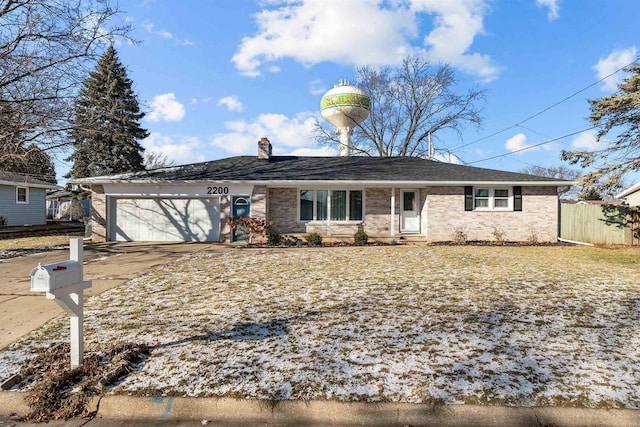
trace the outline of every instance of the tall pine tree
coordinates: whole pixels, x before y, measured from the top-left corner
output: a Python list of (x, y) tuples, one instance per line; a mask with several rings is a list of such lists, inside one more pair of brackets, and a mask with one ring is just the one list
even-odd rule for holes
[[(598, 149), (587, 151), (562, 151), (561, 158), (571, 164), (578, 164), (584, 168), (588, 168), (592, 170), (581, 178), (581, 184), (588, 189), (591, 189), (600, 194), (616, 194), (625, 186), (623, 180), (626, 174), (640, 171), (640, 57), (631, 64), (623, 69), (630, 75), (618, 85), (618, 91), (612, 95), (594, 100), (589, 100), (591, 111), (590, 120), (594, 127), (599, 128), (595, 139), (601, 144)], [(613, 132), (619, 132), (616, 138), (612, 136)]]
[(73, 120), (73, 129), (70, 134), (74, 152), (67, 160), (73, 162), (73, 166), (66, 178), (80, 178), (144, 170), (143, 148), (138, 141), (145, 138), (149, 135), (148, 131), (140, 126), (140, 121), (146, 113), (140, 111), (139, 102), (132, 88), (132, 80), (128, 78), (126, 69), (119, 60), (115, 49), (111, 46), (99, 61), (95, 69), (83, 83), (83, 87), (75, 101), (75, 116)]

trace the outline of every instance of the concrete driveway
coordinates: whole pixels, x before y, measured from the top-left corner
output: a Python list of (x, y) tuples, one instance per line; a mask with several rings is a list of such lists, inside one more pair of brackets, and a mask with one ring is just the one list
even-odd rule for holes
[[(64, 312), (54, 301), (46, 299), (44, 293), (30, 293), (30, 273), (39, 263), (48, 264), (69, 259), (69, 249), (52, 251), (4, 260), (0, 260), (0, 350), (24, 335)], [(224, 246), (201, 243), (107, 243), (103, 244), (84, 244), (84, 271), (85, 279), (93, 281), (92, 287), (84, 292), (85, 297), (96, 295), (136, 277), (158, 266), (169, 262), (186, 254), (207, 250), (224, 248)]]

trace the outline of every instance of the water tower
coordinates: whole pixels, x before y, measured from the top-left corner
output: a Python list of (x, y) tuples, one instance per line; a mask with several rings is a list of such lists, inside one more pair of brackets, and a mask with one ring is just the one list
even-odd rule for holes
[(367, 118), (370, 112), (370, 100), (364, 91), (343, 81), (341, 82), (325, 93), (321, 100), (321, 113), (324, 118), (335, 127), (340, 135), (340, 156), (348, 156), (351, 154), (351, 136), (355, 127)]

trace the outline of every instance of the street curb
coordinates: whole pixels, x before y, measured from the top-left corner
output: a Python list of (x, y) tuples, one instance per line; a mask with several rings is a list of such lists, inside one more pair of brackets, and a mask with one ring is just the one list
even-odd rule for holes
[[(214, 398), (153, 397), (109, 395), (101, 398), (95, 398), (90, 406), (94, 411), (97, 407), (97, 419), (120, 421), (204, 421), (241, 425), (258, 423), (302, 426), (309, 425), (433, 426), (452, 427), (539, 427), (556, 425), (563, 427), (634, 427), (640, 425), (640, 411), (627, 409), (597, 409), (554, 407), (518, 407), (463, 405), (437, 405), (382, 402), (384, 403), (322, 401), (269, 401), (248, 399)], [(0, 415), (25, 416), (29, 409), (24, 402), (25, 392), (0, 392)]]

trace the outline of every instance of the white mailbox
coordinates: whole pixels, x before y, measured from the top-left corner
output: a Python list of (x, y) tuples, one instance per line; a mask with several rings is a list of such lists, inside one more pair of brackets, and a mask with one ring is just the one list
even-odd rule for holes
[(54, 290), (63, 288), (70, 285), (81, 283), (83, 280), (83, 271), (81, 262), (72, 260), (52, 264), (44, 265), (39, 264), (31, 273), (31, 291), (38, 292), (50, 292)]
[(31, 291), (38, 292), (46, 292), (46, 298), (55, 300), (70, 316), (70, 345), (71, 369), (76, 368), (82, 364), (84, 351), (83, 322), (83, 290), (91, 287), (91, 280), (83, 280), (83, 238), (75, 238), (70, 240), (70, 260), (52, 264), (39, 265), (31, 271)]

